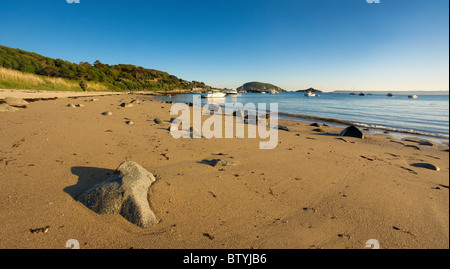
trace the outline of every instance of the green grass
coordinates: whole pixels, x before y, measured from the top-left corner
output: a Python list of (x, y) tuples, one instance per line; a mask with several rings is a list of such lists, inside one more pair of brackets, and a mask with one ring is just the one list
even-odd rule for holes
[[(36, 75), (6, 68), (0, 67), (0, 88), (5, 89), (29, 89), (36, 90), (59, 91), (82, 91), (78, 81), (60, 78), (55, 78)], [(88, 86), (87, 91), (112, 91), (104, 85), (98, 82), (87, 82)]]

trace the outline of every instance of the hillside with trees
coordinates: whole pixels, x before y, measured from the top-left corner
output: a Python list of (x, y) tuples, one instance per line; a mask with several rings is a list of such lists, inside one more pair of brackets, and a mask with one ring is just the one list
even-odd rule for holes
[(257, 82), (248, 82), (237, 88), (238, 91), (240, 91), (244, 90), (248, 92), (259, 92), (269, 90), (271, 89), (276, 90), (280, 92), (282, 92), (286, 91), (279, 87), (269, 83)]
[(87, 62), (73, 63), (65, 60), (46, 57), (33, 52), (29, 52), (0, 45), (0, 66), (6, 69), (10, 69), (49, 78), (60, 78), (77, 82), (79, 88), (84, 90), (88, 89), (87, 85), (94, 84), (100, 85), (109, 90), (122, 91), (159, 91), (188, 90), (192, 88), (209, 88), (204, 82), (192, 81), (187, 81), (162, 71), (145, 68), (138, 66), (127, 64), (110, 65), (102, 63), (98, 60), (91, 64)]

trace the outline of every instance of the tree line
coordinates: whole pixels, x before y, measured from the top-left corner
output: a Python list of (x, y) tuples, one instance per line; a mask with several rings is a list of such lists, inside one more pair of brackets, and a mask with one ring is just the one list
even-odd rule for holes
[(160, 91), (183, 90), (194, 88), (207, 88), (209, 86), (202, 82), (196, 81), (187, 81), (162, 71), (145, 68), (138, 66), (127, 64), (110, 65), (102, 63), (98, 60), (91, 64), (87, 62), (73, 63), (65, 60), (46, 57), (33, 52), (29, 52), (0, 45), (0, 66), (11, 69), (33, 74), (51, 77), (59, 77), (79, 81), (81, 89), (86, 84), (85, 81), (99, 82), (112, 90), (135, 91)]

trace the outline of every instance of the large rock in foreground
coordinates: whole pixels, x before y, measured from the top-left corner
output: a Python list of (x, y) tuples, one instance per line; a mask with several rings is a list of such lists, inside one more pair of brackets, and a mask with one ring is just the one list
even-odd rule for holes
[(119, 166), (112, 177), (86, 191), (78, 200), (96, 213), (101, 214), (119, 214), (132, 223), (141, 227), (146, 228), (157, 222), (156, 216), (150, 208), (148, 200), (148, 189), (155, 180), (155, 177), (148, 171), (134, 162), (130, 161), (126, 161)]
[(364, 134), (357, 128), (355, 126), (351, 125), (345, 129), (340, 133), (340, 136), (344, 136), (360, 138), (362, 139), (364, 138)]
[(20, 98), (12, 97), (6, 97), (4, 99), (7, 104), (11, 106), (25, 106), (29, 104), (28, 102)]

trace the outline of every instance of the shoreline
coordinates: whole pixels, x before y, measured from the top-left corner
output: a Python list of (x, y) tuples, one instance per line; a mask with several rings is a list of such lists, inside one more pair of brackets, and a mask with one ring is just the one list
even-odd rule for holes
[[(372, 134), (370, 135), (378, 134), (387, 136), (398, 139), (417, 138), (427, 140), (447, 146), (449, 145), (449, 135), (437, 134), (417, 131), (413, 130), (409, 130), (399, 129), (394, 127), (382, 126), (375, 126), (368, 124), (354, 122), (343, 120), (306, 115), (292, 113), (282, 112), (278, 112), (279, 119), (285, 120), (289, 120), (308, 123), (313, 123), (326, 124), (332, 127), (339, 128), (344, 128), (353, 125), (360, 128), (366, 134)], [(164, 96), (153, 96), (158, 100), (166, 102), (179, 102), (183, 103), (190, 104), (189, 102), (179, 101), (172, 101)], [(222, 108), (223, 106), (221, 103), (220, 105)], [(387, 131), (389, 133), (384, 133)]]
[[(311, 116), (298, 114), (286, 113), (280, 112), (279, 114), (286, 117), (279, 117), (282, 118), (296, 120), (295, 118), (309, 120), (304, 122), (313, 122), (317, 121), (336, 126), (336, 128), (341, 128), (345, 126), (352, 125), (359, 127), (363, 129), (369, 129), (369, 132), (366, 134), (379, 134), (388, 136), (392, 136), (393, 138), (402, 139), (412, 137), (423, 139), (428, 139), (431, 141), (444, 145), (448, 146), (449, 142), (449, 135), (436, 134), (417, 131), (411, 130), (407, 130), (399, 129), (394, 127), (382, 126), (374, 126), (369, 124), (359, 123), (349, 121), (334, 119)], [(385, 133), (386, 130), (389, 133)]]
[[(326, 118), (314, 116), (291, 113), (283, 112), (278, 112), (279, 119), (296, 121), (308, 123), (314, 123), (325, 124), (335, 128), (344, 128), (350, 125), (360, 127), (363, 133), (373, 135), (383, 135), (397, 139), (417, 138), (431, 141), (445, 146), (449, 146), (449, 135), (438, 134), (411, 130), (397, 129), (399, 128), (384, 126), (375, 126), (368, 124), (330, 118)], [(20, 98), (26, 101), (31, 102), (42, 100), (53, 100), (59, 98), (98, 97), (112, 95), (122, 95), (141, 96), (144, 98), (153, 98), (157, 100), (161, 100), (167, 102), (173, 102), (167, 98), (166, 94), (187, 94), (190, 92), (188, 91), (154, 92), (82, 92), (60, 91), (46, 91), (27, 89), (0, 89), (0, 101), (6, 97), (13, 97)], [(179, 101), (188, 104), (190, 103), (188, 102)]]

